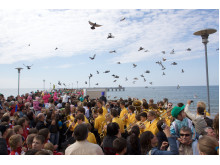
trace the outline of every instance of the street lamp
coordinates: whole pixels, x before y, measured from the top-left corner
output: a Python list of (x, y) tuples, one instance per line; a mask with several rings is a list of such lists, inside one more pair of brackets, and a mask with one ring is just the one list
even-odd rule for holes
[(205, 53), (206, 69), (206, 73), (207, 87), (208, 103), (208, 111), (210, 114), (210, 104), (209, 89), (209, 84), (208, 69), (208, 63), (207, 52), (207, 48), (208, 38), (209, 34), (212, 34), (216, 32), (218, 30), (214, 29), (206, 29), (198, 31), (192, 34), (195, 34), (193, 35), (201, 36), (202, 38), (202, 43), (204, 44), (205, 48)]
[(45, 92), (45, 78), (43, 81), (43, 86)]
[(14, 68), (18, 70), (18, 96), (19, 94), (20, 82), (20, 71), (24, 68)]
[(77, 90), (78, 88), (78, 80), (77, 82)]

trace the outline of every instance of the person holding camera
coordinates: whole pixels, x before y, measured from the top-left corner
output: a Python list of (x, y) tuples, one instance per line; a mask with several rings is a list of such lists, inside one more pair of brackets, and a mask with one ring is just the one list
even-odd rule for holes
[(189, 107), (192, 102), (191, 100), (188, 100), (186, 105), (184, 111), (188, 117), (192, 120), (193, 124), (194, 124), (197, 135), (198, 138), (200, 134), (201, 135), (205, 127), (207, 127), (207, 124), (204, 118), (204, 113), (205, 109), (202, 107), (197, 107), (197, 114), (193, 114), (189, 109)]

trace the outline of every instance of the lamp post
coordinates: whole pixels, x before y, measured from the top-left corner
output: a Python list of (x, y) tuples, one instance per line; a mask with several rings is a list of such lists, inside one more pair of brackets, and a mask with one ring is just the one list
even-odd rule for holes
[(78, 80), (77, 82), (77, 91), (78, 89)]
[(209, 34), (212, 34), (216, 32), (218, 30), (214, 29), (206, 29), (198, 31), (192, 34), (195, 34), (193, 35), (201, 36), (202, 38), (202, 43), (204, 44), (205, 48), (205, 54), (206, 68), (206, 72), (207, 88), (208, 104), (208, 111), (210, 114), (210, 103), (209, 88), (209, 84), (208, 69), (208, 63), (207, 52), (207, 48), (208, 38)]
[(89, 75), (89, 89), (90, 87), (90, 79), (91, 77)]
[(19, 94), (20, 82), (20, 71), (24, 68), (14, 68), (18, 70), (18, 96)]
[(43, 81), (43, 86), (45, 92), (45, 78)]

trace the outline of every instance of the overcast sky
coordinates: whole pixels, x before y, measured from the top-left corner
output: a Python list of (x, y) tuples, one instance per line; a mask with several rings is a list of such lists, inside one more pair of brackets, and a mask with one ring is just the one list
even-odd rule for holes
[[(194, 36), (193, 33), (199, 30), (210, 28), (219, 29), (219, 9), (194, 10), (190, 9), (182, 10), (167, 9), (163, 10), (155, 9), (138, 10), (134, 9), (127, 10), (116, 9), (112, 10), (108, 9), (97, 10), (81, 9), (59, 10), (35, 9), (14, 9), (8, 10), (4, 9), (0, 9), (0, 69), (1, 73), (0, 84), (0, 88), (17, 88), (18, 72), (13, 68), (20, 67), (24, 68), (21, 72), (21, 88), (43, 88), (43, 79), (46, 79), (46, 88), (50, 88), (50, 83), (57, 86), (58, 81), (75, 88), (78, 80), (78, 87), (89, 87), (84, 81), (88, 82), (90, 73), (94, 75), (91, 79), (91, 87), (107, 87), (120, 85), (133, 87), (140, 86), (151, 86), (148, 82), (153, 82), (153, 86), (183, 86), (206, 85), (205, 58), (204, 47), (200, 36)], [(215, 50), (219, 48), (219, 31), (209, 36), (208, 50), (209, 80), (210, 85), (219, 85), (219, 51)], [(91, 30), (88, 21), (95, 22), (103, 26)], [(161, 61), (166, 69), (163, 71), (156, 61)], [(110, 32), (115, 38), (106, 39)], [(29, 71), (23, 64), (28, 65), (33, 65)], [(112, 74), (118, 75), (119, 79), (113, 78)], [(96, 56), (94, 60), (89, 59), (95, 54)], [(116, 53), (110, 53), (108, 52), (116, 49)], [(174, 48), (175, 54), (169, 54)], [(102, 73), (108, 69), (111, 73)], [(138, 51), (141, 46), (145, 50)], [(170, 65), (175, 61), (178, 65)], [(133, 64), (137, 64), (137, 68), (133, 68)], [(133, 84), (135, 77), (139, 79)], [(146, 80), (146, 83), (141, 75), (142, 73)], [(144, 73), (147, 69), (151, 73)], [(129, 81), (124, 81), (126, 76)], [(124, 17), (125, 21), (119, 21)], [(186, 51), (189, 47), (192, 51)], [(162, 61), (162, 58), (166, 58), (166, 61)], [(183, 68), (184, 73), (180, 73)], [(165, 50), (165, 54), (161, 53)]]

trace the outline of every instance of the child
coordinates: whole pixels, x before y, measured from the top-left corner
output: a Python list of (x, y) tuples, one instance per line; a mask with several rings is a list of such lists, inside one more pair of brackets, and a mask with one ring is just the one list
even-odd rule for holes
[(38, 134), (31, 134), (27, 136), (26, 142), (27, 148), (28, 150), (32, 149), (32, 145), (34, 137)]
[(15, 125), (13, 129), (14, 129), (15, 134), (20, 134), (22, 137), (22, 141), (25, 141), (25, 138), (21, 135), (23, 135), (23, 130), (22, 126), (18, 125), (16, 125), (16, 127)]
[(50, 142), (49, 140), (50, 136), (50, 133), (48, 128), (42, 128), (44, 129), (40, 129), (38, 134), (44, 136), (45, 140), (44, 144), (45, 143)]
[(43, 149), (44, 144), (45, 140), (44, 136), (40, 135), (36, 135), (33, 140), (32, 147), (32, 149), (38, 150), (38, 151), (42, 149)]
[(95, 136), (91, 131), (91, 124), (90, 123), (86, 123), (87, 127), (89, 131), (88, 134), (87, 141), (91, 143), (97, 144)]
[(58, 152), (54, 150), (54, 145), (51, 143), (47, 143), (44, 145), (44, 149), (47, 150), (51, 151), (53, 154), (54, 155), (64, 155), (60, 152)]
[(116, 153), (116, 155), (124, 155), (127, 151), (127, 142), (124, 138), (120, 137), (121, 138), (116, 138), (113, 142), (113, 147)]
[(9, 143), (11, 150), (10, 155), (20, 155), (24, 153), (24, 148), (22, 148), (22, 138), (20, 134), (15, 134), (17, 135), (12, 135), (9, 139)]

